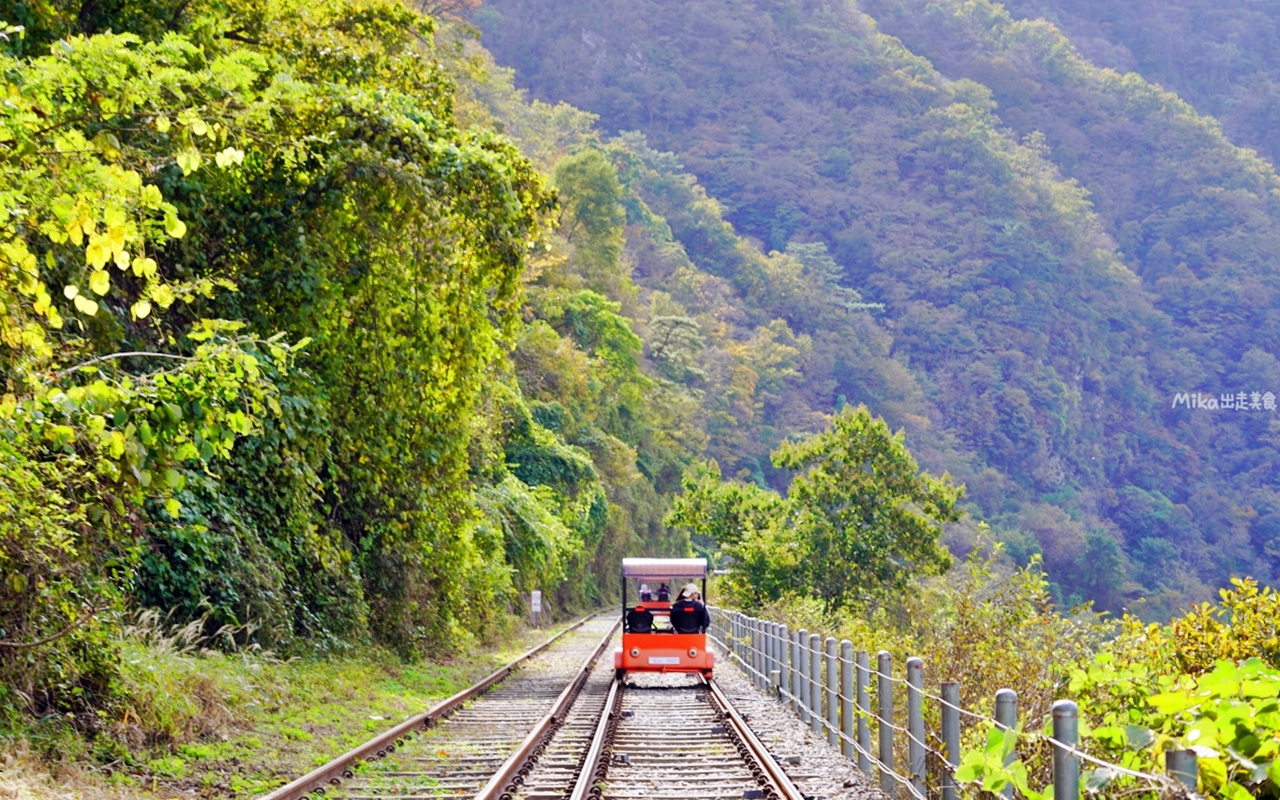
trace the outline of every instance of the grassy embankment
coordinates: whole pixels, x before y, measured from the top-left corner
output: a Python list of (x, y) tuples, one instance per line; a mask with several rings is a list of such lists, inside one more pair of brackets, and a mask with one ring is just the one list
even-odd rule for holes
[(47, 717), (18, 729), (0, 730), (0, 800), (38, 798), (253, 797), (333, 757), (441, 699), (450, 696), (564, 627), (564, 623), (539, 630), (524, 627), (497, 643), (442, 660), (407, 663), (378, 648), (362, 648), (346, 654), (284, 660), (244, 648), (231, 654), (209, 650), (192, 630), (166, 630), (154, 623), (130, 628), (121, 648), (126, 678), (118, 718), (100, 720), (98, 732), (89, 735), (60, 717)]

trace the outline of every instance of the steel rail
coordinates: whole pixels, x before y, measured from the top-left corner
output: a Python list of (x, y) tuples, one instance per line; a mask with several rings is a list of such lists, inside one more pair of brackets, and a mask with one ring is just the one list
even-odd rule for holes
[(704, 680), (709, 690), (709, 696), (725, 715), (752, 757), (784, 800), (806, 800), (804, 796), (782, 769), (780, 765), (773, 757), (732, 705), (715, 682)]
[(351, 768), (359, 762), (382, 756), (394, 751), (406, 737), (427, 728), (436, 720), (449, 714), (508, 676), (523, 663), (543, 652), (565, 635), (577, 629), (603, 612), (598, 611), (585, 616), (547, 640), (522, 654), (515, 659), (469, 687), (444, 700), (422, 713), (414, 716), (293, 781), (263, 796), (258, 800), (299, 800), (313, 793), (323, 794), (330, 785), (335, 785), (343, 778), (352, 776)]
[[(715, 682), (698, 676), (708, 690), (708, 696), (731, 726), (751, 759), (783, 800), (805, 800), (805, 795), (800, 791), (739, 714)], [(625, 677), (614, 679), (591, 744), (568, 800), (586, 800), (604, 777), (601, 760), (610, 729), (618, 714), (620, 689)]]
[(588, 656), (549, 710), (530, 731), (517, 749), (491, 777), (484, 787), (477, 793), (475, 800), (495, 800), (511, 796), (507, 790), (512, 786), (523, 782), (521, 773), (527, 772), (532, 763), (531, 759), (563, 720), (565, 713), (570, 709), (588, 678), (595, 663), (610, 644), (614, 634), (621, 624), (621, 620), (616, 620), (592, 653)]
[(612, 683), (590, 746), (584, 759), (569, 800), (585, 800), (599, 777), (600, 760), (612, 722), (616, 715), (622, 677), (617, 677)]

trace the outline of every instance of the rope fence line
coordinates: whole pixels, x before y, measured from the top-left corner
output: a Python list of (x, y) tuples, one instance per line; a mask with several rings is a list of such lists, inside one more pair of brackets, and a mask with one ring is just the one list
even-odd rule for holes
[[(836, 735), (843, 741), (851, 745), (858, 754), (870, 761), (873, 766), (883, 774), (889, 776), (899, 784), (905, 787), (914, 800), (930, 800), (925, 794), (916, 790), (909, 778), (896, 772), (854, 739), (845, 735), (843, 731), (837, 731)], [(715, 635), (714, 630), (709, 630), (708, 634), (732, 660), (737, 662), (759, 685), (761, 678), (768, 679), (740, 656), (729, 644)], [(799, 703), (801, 699), (779, 685), (776, 689), (780, 698)], [(894, 727), (901, 732), (905, 729)]]
[[(884, 650), (873, 656), (865, 650), (854, 653), (852, 643), (805, 630), (789, 631), (788, 626), (713, 606), (710, 636), (761, 690), (768, 691), (845, 755), (869, 777), (878, 776), (880, 788), (892, 798), (899, 790), (912, 800), (957, 800), (959, 785), (954, 776), (959, 765), (960, 717), (1017, 731), (1017, 693), (1005, 688), (995, 693), (995, 716), (989, 716), (961, 706), (958, 681), (943, 681), (941, 696), (924, 690), (922, 659), (908, 658), (904, 678), (892, 674), (892, 656)], [(1092, 756), (1079, 748), (1078, 708), (1073, 701), (1060, 700), (1053, 704), (1051, 734), (1018, 730), (1018, 737), (1029, 742), (1047, 742), (1052, 748), (1054, 798), (1080, 799), (1080, 763), (1092, 764), (1111, 777), (1121, 775), (1147, 782), (1147, 789), (1190, 797), (1196, 792), (1197, 768), (1195, 751), (1171, 751), (1166, 754), (1168, 776), (1142, 772)], [(941, 731), (925, 732), (924, 701), (936, 703), (941, 715)], [(895, 687), (906, 687), (907, 725), (894, 720)], [(907, 768), (904, 775), (895, 765), (895, 738), (907, 744)], [(941, 792), (928, 786), (926, 771), (931, 756)], [(878, 754), (873, 752), (871, 729), (875, 727)], [(1012, 785), (1001, 791), (1004, 798), (1013, 798)], [(930, 737), (942, 742), (941, 750), (929, 744)], [(871, 697), (873, 676), (876, 706), (873, 711)]]

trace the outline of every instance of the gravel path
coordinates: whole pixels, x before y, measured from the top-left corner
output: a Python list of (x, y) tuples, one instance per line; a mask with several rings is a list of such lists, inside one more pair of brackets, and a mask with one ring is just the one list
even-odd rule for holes
[[(739, 712), (749, 716), (748, 724), (772, 754), (784, 760), (783, 768), (804, 793), (823, 800), (890, 800), (873, 781), (858, 770), (855, 763), (845, 759), (841, 753), (811, 731), (810, 727), (801, 721), (774, 698), (758, 690), (737, 664), (732, 664), (721, 648), (716, 647), (715, 680)], [(799, 763), (786, 763), (787, 758), (799, 756)]]

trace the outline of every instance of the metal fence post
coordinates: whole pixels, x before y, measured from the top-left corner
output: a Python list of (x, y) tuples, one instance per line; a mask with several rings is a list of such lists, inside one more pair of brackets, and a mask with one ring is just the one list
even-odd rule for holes
[(894, 768), (893, 729), (893, 698), (891, 674), (892, 670), (892, 655), (887, 651), (883, 650), (878, 653), (877, 662), (877, 693), (879, 724), (878, 737), (879, 759), (882, 765), (880, 772), (880, 788), (887, 794), (893, 794), (895, 779), (890, 773)]
[(801, 691), (800, 687), (801, 679), (800, 663), (801, 657), (799, 644), (801, 635), (800, 631), (791, 633), (790, 652), (791, 695), (789, 706), (797, 715), (801, 715)]
[(1198, 788), (1198, 770), (1197, 753), (1193, 750), (1171, 750), (1165, 752), (1166, 766), (1166, 771), (1169, 776), (1175, 779), (1192, 792), (1196, 792)]
[[(1015, 730), (1017, 726), (1018, 708), (1018, 696), (1015, 690), (1004, 688), (997, 691), (995, 698), (995, 717), (997, 724), (1008, 730)], [(1002, 795), (1009, 800), (1013, 799), (1013, 788), (1010, 784), (1002, 790)], [(1016, 758), (1016, 754), (1010, 753), (1005, 760), (1006, 767)]]
[(761, 647), (760, 657), (761, 665), (761, 673), (760, 684), (761, 688), (767, 690), (769, 683), (769, 674), (771, 666), (770, 647), (771, 647), (769, 627), (769, 622), (760, 619), (757, 623), (760, 629)]
[(791, 704), (787, 694), (791, 687), (790, 668), (791, 638), (788, 628), (785, 624), (779, 624), (779, 658), (780, 684), (784, 692), (779, 698), (786, 705), (790, 708)]
[(762, 666), (760, 656), (760, 639), (759, 620), (749, 616), (748, 623), (750, 630), (752, 644), (751, 653), (751, 679), (753, 683), (758, 689), (763, 687), (760, 679)]
[(755, 617), (751, 617), (751, 668), (755, 669), (755, 673), (751, 678), (755, 683), (756, 689), (764, 689), (764, 632), (760, 623)]
[(747, 655), (747, 670), (750, 681), (758, 688), (760, 684), (759, 677), (758, 651), (759, 643), (759, 634), (756, 624), (756, 620), (749, 616), (745, 617), (746, 634), (748, 638)]
[(772, 623), (762, 620), (760, 624), (762, 631), (762, 672), (764, 676), (762, 683), (762, 687), (769, 688), (769, 682), (768, 677), (773, 669), (773, 662), (772, 649), (773, 645), (772, 636)]
[(748, 657), (748, 648), (746, 619), (744, 614), (738, 613), (737, 618), (737, 622), (739, 630), (739, 642), (738, 653), (739, 663), (744, 667), (748, 666), (749, 662)]
[(809, 641), (809, 635), (807, 630), (801, 629), (798, 633), (798, 652), (800, 684), (798, 693), (799, 713), (801, 720), (806, 723), (810, 721), (809, 704), (809, 689), (810, 685), (809, 676), (809, 667), (810, 661), (807, 650)]
[(761, 667), (760, 660), (760, 634), (758, 622), (755, 618), (748, 616), (747, 621), (748, 634), (750, 638), (749, 661), (749, 678), (757, 688), (761, 688), (760, 671)]
[[(769, 639), (770, 673), (776, 672), (781, 673), (779, 625), (775, 622), (768, 622), (769, 634)], [(772, 690), (776, 688), (776, 680), (770, 688)]]
[(1071, 700), (1059, 700), (1052, 705), (1052, 726), (1053, 738), (1058, 744), (1054, 744), (1053, 757), (1053, 780), (1055, 800), (1078, 800), (1080, 795), (1079, 788), (1079, 758), (1073, 753), (1068, 751), (1066, 747), (1073, 749), (1078, 745), (1078, 705)]
[(810, 633), (810, 676), (811, 728), (814, 733), (821, 733), (823, 721), (823, 696), (824, 692), (822, 678), (822, 637), (816, 633)]
[(855, 690), (853, 676), (853, 644), (848, 640), (842, 640), (840, 644), (841, 682), (840, 680), (842, 734), (841, 749), (846, 758), (852, 760), (854, 756), (854, 723), (853, 700)]
[(837, 657), (837, 640), (828, 636), (825, 640), (826, 666), (826, 711), (828, 744), (834, 747), (839, 747), (839, 667)]
[(960, 704), (959, 684), (955, 681), (944, 681), (941, 685), (941, 696), (943, 703), (941, 709), (942, 740), (944, 745), (946, 763), (951, 769), (943, 768), (942, 783), (942, 800), (957, 800), (958, 788), (954, 778), (953, 772), (959, 765), (960, 729)]
[(858, 711), (858, 717), (856, 722), (859, 751), (857, 757), (859, 769), (867, 776), (872, 775), (870, 757), (872, 743), (869, 722), (870, 707), (869, 696), (869, 682), (870, 676), (868, 651), (859, 650), (856, 655), (856, 703)]
[(925, 794), (925, 738), (922, 699), (923, 685), (923, 660), (917, 657), (910, 657), (906, 664), (908, 707), (908, 764), (910, 781), (921, 797)]
[[(776, 669), (775, 646), (775, 623), (767, 621), (762, 623), (764, 628), (764, 641), (766, 645), (765, 651), (766, 675), (772, 674)], [(772, 691), (772, 681), (767, 681), (768, 687)]]

